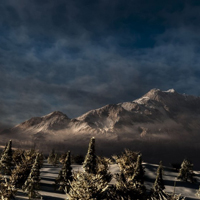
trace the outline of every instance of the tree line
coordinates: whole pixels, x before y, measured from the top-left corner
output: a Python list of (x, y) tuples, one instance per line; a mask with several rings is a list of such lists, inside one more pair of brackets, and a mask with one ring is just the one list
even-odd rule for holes
[[(161, 161), (159, 164), (155, 181), (150, 190), (147, 190), (144, 184), (145, 180), (145, 170), (142, 164), (142, 154), (139, 152), (134, 152), (126, 149), (121, 155), (114, 155), (111, 159), (97, 156), (95, 150), (95, 139), (94, 137), (90, 139), (88, 150), (83, 162), (83, 172), (76, 172), (72, 171), (71, 160), (71, 152), (69, 151), (60, 157), (52, 150), (47, 159), (49, 164), (55, 166), (60, 159), (62, 166), (57, 178), (55, 180), (54, 189), (66, 193), (66, 198), (69, 200), (88, 200), (92, 199), (97, 200), (132, 200), (136, 199), (145, 200), (159, 200), (163, 199), (168, 200), (180, 200), (185, 198), (180, 195), (172, 194), (165, 191), (165, 188), (163, 178), (163, 166)], [(19, 149), (12, 151), (12, 141), (9, 141), (2, 153), (0, 159), (0, 195), (1, 199), (14, 199), (17, 191), (19, 188), (26, 192), (29, 199), (42, 199), (42, 196), (38, 192), (40, 185), (40, 170), (43, 165), (44, 157), (42, 154), (33, 149), (27, 151)], [(193, 166), (191, 162), (185, 159), (182, 164), (177, 178), (186, 181), (195, 182), (193, 175)], [(109, 166), (111, 162), (117, 163), (119, 167), (120, 172), (113, 175), (109, 170)], [(112, 177), (116, 180), (115, 184), (111, 184)], [(198, 190), (197, 197), (200, 194)]]

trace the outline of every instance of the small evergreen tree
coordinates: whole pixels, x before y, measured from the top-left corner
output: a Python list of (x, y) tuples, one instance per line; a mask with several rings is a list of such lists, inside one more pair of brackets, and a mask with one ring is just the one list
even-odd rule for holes
[(56, 158), (55, 151), (53, 148), (49, 155), (47, 161), (48, 159), (48, 163), (51, 164), (55, 161), (55, 156)]
[(32, 162), (33, 164), (38, 153), (33, 149), (29, 149), (31, 150), (28, 150), (24, 152), (24, 157), (25, 155), (26, 160), (32, 160)]
[(142, 165), (142, 156), (140, 153), (137, 158), (136, 166), (134, 172), (133, 177), (134, 181), (138, 184), (143, 184), (144, 182), (144, 169)]
[(73, 181), (70, 181), (70, 190), (67, 194), (68, 199), (73, 200), (82, 199), (86, 200), (95, 199), (97, 200), (110, 199), (110, 192), (108, 183), (109, 183), (112, 177), (112, 176), (108, 171), (108, 161), (104, 158), (97, 157), (95, 153), (95, 139), (93, 136), (90, 141), (88, 150), (83, 166), (85, 170), (84, 172), (78, 172), (73, 174)]
[(180, 195), (172, 194), (170, 194), (164, 191), (165, 188), (163, 179), (162, 174), (163, 176), (163, 170), (162, 161), (160, 161), (160, 164), (157, 169), (157, 174), (156, 179), (154, 183), (153, 188), (150, 195), (150, 199), (153, 200), (163, 200), (161, 199), (170, 200), (182, 200), (185, 198)]
[(108, 166), (109, 161), (107, 160), (105, 159), (107, 158), (101, 157), (97, 157), (97, 174), (103, 177), (101, 178), (103, 179), (107, 182), (110, 182), (112, 178), (112, 176), (110, 172), (109, 171), (109, 164)]
[(24, 150), (20, 149), (15, 150), (13, 153), (13, 157), (12, 155), (13, 161), (15, 166), (20, 164), (21, 163), (25, 156), (24, 155)]
[(2, 174), (10, 175), (11, 173), (11, 167), (13, 166), (12, 161), (12, 141), (10, 140), (8, 144), (6, 146), (3, 154), (0, 160), (0, 170)]
[(31, 169), (31, 171), (23, 187), (21, 188), (28, 193), (29, 198), (37, 198), (38, 196), (38, 192), (34, 191), (38, 189), (39, 189), (40, 176), (39, 159), (39, 154), (37, 154), (37, 156), (33, 165)]
[(165, 188), (163, 179), (162, 174), (163, 176), (163, 168), (162, 161), (160, 161), (160, 163), (157, 169), (157, 174), (156, 179), (154, 183), (153, 188), (154, 192), (164, 190)]
[(95, 152), (95, 139), (93, 136), (90, 141), (88, 151), (83, 164), (83, 169), (84, 167), (85, 172), (90, 173), (96, 174), (97, 172), (97, 158)]
[(38, 153), (38, 160), (39, 168), (41, 169), (43, 165), (44, 160), (44, 156), (43, 153)]
[(11, 183), (6, 180), (8, 179), (5, 179), (5, 182), (0, 183), (0, 198), (3, 200), (10, 200), (15, 199), (15, 196), (17, 191), (14, 186), (10, 184)]
[(144, 172), (142, 165), (142, 159), (141, 155), (135, 152), (133, 152), (129, 150), (125, 150), (125, 151), (122, 155), (122, 156), (115, 157), (116, 161), (118, 164), (120, 168), (120, 174), (116, 174), (116, 186), (113, 192), (112, 196), (115, 196), (114, 200), (115, 199), (119, 200), (118, 199), (122, 200), (123, 198), (127, 200), (136, 199), (145, 200), (147, 199), (145, 186), (143, 185), (144, 179), (143, 180)]
[(89, 200), (93, 199), (100, 200), (107, 199), (108, 183), (109, 182), (104, 181), (101, 175), (90, 173), (83, 172), (79, 172), (74, 174), (74, 179), (70, 185), (71, 189), (70, 190), (68, 194), (67, 192), (67, 199), (74, 200), (82, 199), (83, 200)]
[(16, 166), (16, 167), (12, 172), (11, 177), (11, 181), (14, 186), (15, 184), (15, 187), (20, 188), (23, 186), (30, 173), (31, 168), (31, 164), (27, 163), (28, 162), (24, 162), (20, 164)]
[(195, 182), (195, 180), (193, 176), (194, 175), (193, 170), (193, 165), (189, 160), (185, 159), (184, 159), (181, 165), (181, 169), (179, 171), (178, 177), (176, 178), (183, 180), (183, 181), (187, 181), (189, 180), (191, 182)]
[(166, 191), (162, 190), (158, 192), (157, 192), (155, 196), (155, 193), (151, 194), (151, 196), (147, 199), (156, 200), (185, 200), (185, 197), (181, 196), (181, 194), (172, 194), (174, 195), (164, 192)]
[(69, 192), (70, 186), (70, 182), (73, 180), (72, 175), (71, 158), (71, 154), (69, 150), (68, 152), (62, 168), (59, 173), (58, 177), (55, 181), (55, 183), (58, 187), (59, 185), (59, 190)]
[(124, 175), (122, 171), (121, 173), (116, 175), (116, 187), (115, 187), (113, 196), (115, 196), (114, 200), (115, 199), (120, 199), (120, 200), (124, 199), (129, 200), (135, 199), (146, 200), (147, 198), (146, 193), (146, 189), (144, 185), (135, 183), (135, 180), (130, 178), (130, 179), (125, 176)]
[(64, 152), (66, 153), (62, 153), (59, 159), (59, 162), (62, 164), (64, 164), (65, 160), (67, 156), (67, 153), (69, 152)]
[(124, 153), (122, 155), (118, 156), (113, 156), (114, 161), (115, 160), (119, 167), (121, 172), (123, 172), (124, 176), (128, 177), (132, 177), (134, 174), (135, 169), (137, 160), (139, 154), (138, 152), (134, 152), (127, 149), (125, 149)]
[[(35, 152), (27, 151), (25, 153), (25, 150), (21, 156), (21, 161), (19, 162), (17, 162), (16, 168), (12, 170), (11, 178), (11, 182), (14, 186), (18, 188), (22, 188), (22, 187), (27, 179), (30, 173), (32, 167), (34, 163), (36, 158), (36, 154)], [(39, 154), (39, 169), (41, 166), (41, 154)]]

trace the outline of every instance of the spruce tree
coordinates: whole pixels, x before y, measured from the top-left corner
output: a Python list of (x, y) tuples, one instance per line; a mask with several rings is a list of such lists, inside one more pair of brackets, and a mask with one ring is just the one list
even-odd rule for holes
[(34, 198), (38, 197), (39, 194), (35, 190), (39, 189), (40, 176), (39, 159), (39, 154), (37, 154), (35, 161), (31, 169), (31, 171), (23, 187), (21, 188), (28, 193), (29, 198)]
[(175, 196), (168, 194), (164, 191), (165, 188), (163, 179), (162, 174), (163, 176), (163, 168), (162, 161), (160, 161), (160, 163), (157, 169), (156, 181), (155, 179), (155, 181), (150, 195), (152, 200), (158, 200), (162, 199), (171, 200), (176, 200)]
[(25, 156), (24, 155), (24, 150), (20, 149), (16, 149), (13, 153), (12, 159), (13, 157), (13, 162), (15, 166), (20, 164), (22, 162), (22, 158), (23, 160)]
[(55, 150), (53, 148), (49, 155), (47, 160), (48, 160), (49, 165), (50, 164), (54, 164), (53, 163), (55, 160), (56, 155), (55, 154)]
[[(12, 184), (16, 186), (15, 187), (19, 188), (23, 188), (22, 187), (27, 179), (30, 173), (32, 167), (34, 163), (37, 156), (36, 152), (30, 151), (24, 151), (22, 155), (21, 154), (20, 162), (17, 162), (16, 168), (12, 170), (11, 179)], [(39, 164), (39, 168), (41, 168), (42, 164), (42, 154), (39, 154), (38, 156)]]
[(96, 154), (95, 153), (95, 139), (93, 136), (90, 141), (88, 150), (83, 166), (85, 170), (84, 172), (78, 172), (73, 174), (73, 181), (70, 181), (70, 190), (67, 194), (68, 199), (73, 200), (82, 199), (87, 200), (94, 199), (99, 200), (104, 199), (111, 199), (109, 198), (108, 198), (109, 188), (109, 183), (112, 177), (112, 176), (108, 171), (108, 162), (106, 159), (102, 158), (97, 158)]
[(23, 188), (22, 187), (27, 179), (30, 173), (31, 167), (32, 166), (31, 163), (30, 163), (26, 161), (27, 162), (23, 162), (16, 166), (16, 167), (13, 171), (12, 169), (11, 180), (12, 184), (16, 186), (15, 187), (19, 188)]
[(143, 186), (144, 179), (143, 181), (144, 171), (142, 165), (142, 158), (140, 154), (126, 150), (125, 153), (124, 152), (122, 156), (116, 158), (116, 160), (120, 168), (120, 174), (116, 174), (116, 186), (114, 191), (115, 191), (112, 196), (115, 196), (115, 199), (122, 199), (121, 197), (128, 200), (131, 199), (138, 199), (142, 200), (144, 199), (146, 200), (146, 192), (145, 194), (146, 189), (144, 185)]
[(137, 184), (143, 184), (144, 182), (144, 170), (142, 164), (142, 156), (140, 153), (137, 158), (136, 166), (134, 172), (133, 177), (132, 177)]
[(193, 177), (194, 173), (193, 172), (193, 165), (189, 160), (185, 159), (184, 159), (181, 165), (181, 169), (179, 171), (178, 177), (176, 178), (183, 180), (183, 181), (187, 181), (189, 180), (191, 182), (195, 182), (195, 179)]
[(64, 191), (69, 192), (70, 186), (70, 182), (71, 182), (73, 178), (72, 177), (71, 157), (71, 154), (69, 150), (68, 152), (64, 162), (63, 166), (59, 173), (58, 177), (55, 182), (57, 186), (58, 185), (59, 186), (59, 190), (60, 190)]
[(55, 156), (51, 163), (54, 167), (55, 166), (58, 164), (59, 160), (59, 158), (58, 154), (55, 154)]
[(6, 146), (2, 156), (0, 160), (0, 170), (2, 174), (9, 175), (11, 174), (11, 168), (13, 164), (12, 163), (12, 141), (10, 140), (8, 144)]
[(0, 199), (5, 200), (10, 200), (15, 199), (15, 196), (17, 191), (13, 185), (5, 179), (5, 181), (1, 183), (0, 184)]
[(156, 191), (160, 191), (165, 189), (164, 183), (162, 175), (163, 175), (163, 168), (162, 161), (160, 161), (160, 163), (157, 169), (157, 174), (156, 179), (153, 186), (153, 190)]
[(131, 177), (135, 174), (134, 173), (136, 165), (137, 159), (139, 154), (138, 152), (134, 152), (127, 149), (125, 149), (124, 153), (122, 155), (118, 156), (113, 156), (114, 161), (115, 160), (119, 167), (121, 172), (123, 172), (124, 176), (126, 176), (126, 178)]
[(83, 172), (79, 172), (74, 174), (74, 179), (70, 185), (71, 189), (70, 190), (68, 194), (67, 192), (67, 199), (74, 200), (79, 200), (77, 199), (84, 200), (90, 200), (94, 199), (95, 200), (99, 200), (108, 199), (107, 196), (108, 186), (109, 188), (108, 182), (104, 181), (102, 176), (98, 174), (89, 173)]
[(95, 139), (93, 136), (90, 140), (88, 151), (83, 164), (83, 169), (84, 167), (85, 172), (90, 173), (96, 174), (97, 172), (97, 158), (95, 152)]
[(98, 156), (97, 159), (97, 174), (102, 176), (103, 180), (107, 181), (105, 182), (110, 182), (112, 178), (112, 175), (109, 171), (109, 160), (105, 159), (107, 158), (101, 157)]
[(38, 158), (39, 168), (41, 169), (43, 165), (44, 159), (44, 157), (43, 153), (38, 153)]

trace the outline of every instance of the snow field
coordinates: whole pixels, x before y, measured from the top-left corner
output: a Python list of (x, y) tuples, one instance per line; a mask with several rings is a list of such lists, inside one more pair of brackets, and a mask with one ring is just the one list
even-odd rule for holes
[[(164, 172), (163, 177), (165, 185), (165, 191), (172, 193), (174, 192), (174, 183), (176, 184), (175, 191), (176, 194), (180, 194), (180, 193), (184, 196), (186, 196), (186, 200), (195, 200), (199, 199), (199, 198), (195, 196), (196, 190), (198, 190), (200, 182), (200, 171), (194, 171), (195, 175), (196, 180), (197, 178), (197, 183), (182, 182), (182, 181), (176, 179), (178, 172), (174, 171), (172, 168), (166, 167), (162, 167), (164, 168)], [(40, 187), (41, 185), (39, 192), (43, 197), (44, 200), (62, 200), (66, 199), (66, 195), (63, 193), (55, 191), (53, 186), (55, 178), (57, 177), (59, 172), (61, 168), (61, 165), (55, 166), (49, 165), (46, 160), (43, 167), (41, 170), (41, 178)], [(147, 189), (151, 189), (155, 180), (156, 176), (156, 172), (158, 165), (155, 164), (143, 163), (143, 165), (145, 168), (145, 185)], [(23, 191), (19, 190), (17, 194), (16, 199), (18, 200), (29, 199)], [(117, 164), (111, 164), (109, 170), (110, 168), (111, 173), (114, 174), (119, 173), (119, 168)], [(81, 165), (72, 165), (73, 171), (83, 171), (83, 169)], [(115, 184), (115, 179), (113, 178), (110, 183), (111, 184)]]

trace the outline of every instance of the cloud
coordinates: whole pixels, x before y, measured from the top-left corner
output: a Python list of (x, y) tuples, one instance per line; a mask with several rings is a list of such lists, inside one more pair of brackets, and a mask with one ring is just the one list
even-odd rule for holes
[(129, 0), (125, 2), (120, 0), (112, 1), (82, 1), (78, 0), (72, 1), (45, 1), (29, 1), (21, 0), (17, 2), (8, 0), (0, 6), (1, 17), (0, 22), (0, 66), (1, 70), (0, 79), (1, 88), (0, 93), (1, 110), (0, 119), (1, 123), (14, 125), (31, 117), (45, 115), (55, 110), (59, 110), (65, 113), (70, 117), (76, 117), (91, 109), (97, 108), (110, 103), (116, 103), (124, 101), (131, 101), (139, 97), (152, 88), (159, 88), (164, 90), (175, 88), (178, 92), (199, 95), (200, 76), (199, 65), (199, 46), (200, 40), (198, 22), (200, 18), (199, 5), (191, 1), (175, 1), (162, 2), (154, 0), (150, 2), (138, 0)]

